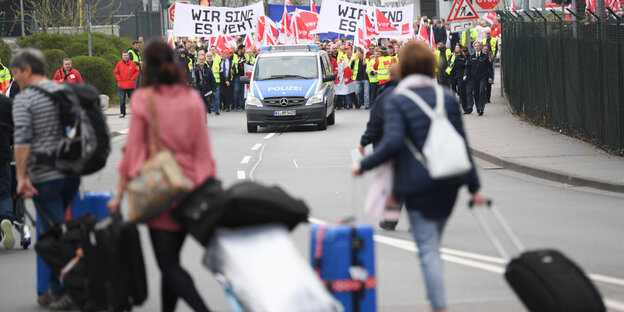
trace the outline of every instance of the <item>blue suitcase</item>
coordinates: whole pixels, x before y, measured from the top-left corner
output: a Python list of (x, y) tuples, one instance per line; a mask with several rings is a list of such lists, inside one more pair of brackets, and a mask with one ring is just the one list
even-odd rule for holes
[(346, 312), (376, 312), (376, 278), (374, 258), (373, 228), (369, 225), (357, 224), (355, 225), (311, 225), (311, 237), (310, 254), (312, 265), (334, 297), (341, 302)]
[[(94, 215), (97, 220), (101, 220), (105, 218), (109, 215), (106, 205), (108, 201), (112, 198), (112, 192), (86, 192), (82, 193), (78, 192), (75, 196), (71, 204), (71, 218), (73, 219), (90, 212)], [(41, 258), (37, 255), (37, 293), (42, 294), (47, 291), (50, 285), (48, 276), (50, 276), (50, 269)], [(45, 222), (44, 220), (40, 220), (39, 214), (37, 214), (37, 222)], [(41, 233), (37, 233), (39, 236)]]

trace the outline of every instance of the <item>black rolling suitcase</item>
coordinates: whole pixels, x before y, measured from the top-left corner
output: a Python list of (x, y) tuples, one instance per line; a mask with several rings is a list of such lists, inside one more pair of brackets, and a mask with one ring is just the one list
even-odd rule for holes
[(135, 225), (122, 222), (121, 216), (117, 214), (97, 223), (94, 227), (83, 233), (82, 244), (84, 253), (86, 282), (86, 301), (83, 311), (130, 311), (133, 306), (140, 305), (147, 299), (147, 285), (145, 269), (139, 233)]
[[(521, 254), (510, 260), (505, 271), (505, 279), (529, 311), (538, 312), (601, 312), (606, 311), (602, 298), (596, 287), (589, 279), (580, 267), (559, 251), (551, 249), (545, 249), (526, 251), (506, 221), (497, 209), (489, 203), (488, 208), (513, 244)], [(500, 255), (506, 259), (510, 258), (477, 209), (472, 209), (472, 201), (469, 205), (476, 219)]]

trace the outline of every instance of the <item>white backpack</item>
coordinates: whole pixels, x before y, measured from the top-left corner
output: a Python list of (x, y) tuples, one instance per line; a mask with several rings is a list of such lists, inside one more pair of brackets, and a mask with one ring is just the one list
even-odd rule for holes
[(421, 154), (409, 138), (405, 138), (405, 143), (415, 157), (428, 171), (430, 177), (434, 180), (440, 180), (460, 176), (470, 171), (472, 167), (469, 159), (465, 140), (455, 129), (447, 117), (444, 100), (444, 91), (440, 86), (434, 87), (436, 95), (436, 102), (435, 111), (419, 96), (412, 91), (406, 88), (397, 88), (396, 92), (412, 100), (431, 120), (430, 127)]

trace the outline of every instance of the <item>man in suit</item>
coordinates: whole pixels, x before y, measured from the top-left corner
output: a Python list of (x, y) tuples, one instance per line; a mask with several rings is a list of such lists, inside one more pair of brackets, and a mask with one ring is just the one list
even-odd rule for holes
[(467, 108), (468, 108), (465, 114), (470, 114), (472, 111), (473, 102), (477, 107), (478, 116), (483, 116), (486, 97), (486, 88), (488, 83), (492, 83), (493, 79), (493, 75), (491, 62), (489, 56), (481, 51), (482, 46), (480, 42), (476, 41), (474, 44), (475, 53), (469, 56), (465, 70), (463, 80), (467, 82)]
[(232, 109), (233, 97), (233, 84), (232, 63), (232, 59), (228, 57), (228, 51), (223, 50), (222, 54), (220, 70), (220, 82), (221, 100), (223, 104), (223, 108), (228, 112)]

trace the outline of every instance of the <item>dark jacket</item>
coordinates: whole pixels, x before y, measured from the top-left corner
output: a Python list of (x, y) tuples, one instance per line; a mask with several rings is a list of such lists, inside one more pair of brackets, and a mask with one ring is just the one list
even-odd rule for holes
[(221, 67), (220, 76), (220, 80), (222, 85), (225, 85), (226, 80), (227, 81), (232, 81), (233, 79), (233, 61), (232, 57), (228, 58), (229, 62), (229, 68), (226, 74), (225, 65), (225, 59), (222, 59), (221, 62), (220, 69)]
[(196, 88), (201, 94), (203, 96), (209, 91), (214, 91), (216, 88), (216, 82), (213, 74), (211, 68), (206, 64), (201, 70), (198, 64), (194, 68), (195, 73), (194, 75), (195, 79), (194, 84)]
[(356, 58), (356, 59), (352, 61), (350, 66), (352, 70), (355, 70), (356, 63), (360, 63), (358, 65), (358, 72), (356, 77), (354, 77), (356, 81), (368, 80), (368, 75), (366, 71), (367, 67), (366, 60), (361, 60)]
[(380, 88), (380, 92), (375, 101), (370, 111), (370, 115), (366, 130), (362, 136), (360, 142), (361, 147), (372, 143), (375, 149), (383, 135), (384, 119), (384, 107), (392, 92), (398, 83), (398, 81), (393, 79), (384, 84)]
[(452, 74), (454, 74), (454, 77), (463, 77), (465, 71), (467, 58), (461, 52), (459, 53), (455, 53), (455, 61), (454, 59)]
[(442, 42), (445, 44), (446, 44), (447, 35), (445, 27), (439, 27), (441, 28), (434, 27), (434, 34), (435, 44)]
[[(474, 193), (481, 187), (474, 167), (468, 174), (459, 177), (435, 181), (430, 178), (426, 169), (413, 155), (406, 146), (405, 139), (410, 139), (421, 152), (431, 124), (429, 117), (414, 103), (403, 95), (393, 95), (385, 104), (385, 112), (383, 136), (374, 153), (363, 159), (361, 163), (362, 171), (370, 170), (379, 165), (394, 158), (395, 164), (395, 177), (394, 190), (397, 197), (412, 196), (427, 196), (439, 190), (457, 189), (464, 184), (468, 184), (469, 192)], [(465, 138), (459, 105), (453, 94), (445, 90), (445, 106), (448, 118), (459, 134)], [(433, 108), (435, 104), (435, 92), (432, 87), (411, 89)]]
[(454, 32), (456, 33), (451, 33), (450, 44), (451, 42), (451, 49), (454, 51), (456, 43), (460, 43), (460, 33)]
[(486, 80), (489, 78), (493, 78), (493, 74), (492, 65), (487, 54), (481, 52), (479, 57), (477, 59), (476, 53), (472, 54), (468, 57), (464, 74), (468, 79), (479, 80)]
[(12, 100), (7, 97), (3, 95), (0, 95), (0, 164), (4, 164), (12, 160), (11, 153), (11, 147), (13, 144), (13, 129), (14, 127), (12, 117)]

